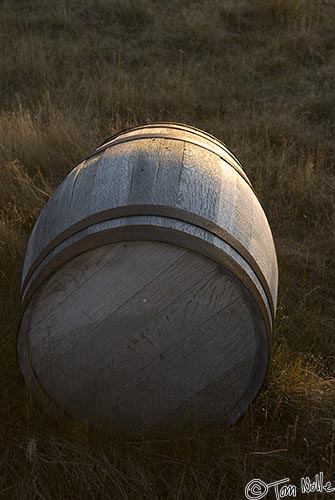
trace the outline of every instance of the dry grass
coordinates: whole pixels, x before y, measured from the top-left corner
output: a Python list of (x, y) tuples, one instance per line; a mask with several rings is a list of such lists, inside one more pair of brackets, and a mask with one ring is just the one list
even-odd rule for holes
[[(335, 176), (333, 166), (335, 147), (335, 51), (335, 4), (328, 0), (219, 0), (197, 1), (108, 0), (1, 1), (0, 6), (0, 315), (1, 327), (0, 350), (0, 498), (24, 500), (149, 499), (241, 499), (246, 482), (256, 476), (268, 482), (289, 476), (294, 482), (307, 473), (312, 476), (322, 470), (331, 479), (334, 467), (335, 425), (335, 254)], [(15, 339), (19, 307), (19, 282), (25, 248), (32, 225), (48, 196), (75, 163), (116, 130), (148, 121), (168, 120), (184, 122), (207, 130), (227, 143), (240, 158), (257, 191), (270, 220), (277, 246), (280, 272), (280, 292), (272, 363), (267, 385), (246, 416), (229, 430), (194, 431), (181, 435), (143, 435), (110, 437), (102, 430), (95, 432), (74, 424), (52, 422), (26, 393), (15, 360)]]

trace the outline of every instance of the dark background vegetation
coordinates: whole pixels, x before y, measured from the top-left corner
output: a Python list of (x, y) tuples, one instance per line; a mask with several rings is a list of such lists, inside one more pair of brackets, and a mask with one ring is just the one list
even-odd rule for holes
[[(0, 345), (0, 498), (25, 500), (146, 499), (242, 499), (245, 483), (257, 476), (268, 482), (287, 477), (298, 483), (301, 476), (324, 472), (327, 479), (334, 479), (335, 413), (335, 227), (334, 206), (335, 179), (334, 164), (335, 140), (335, 3), (331, 0), (169, 0), (1, 0), (0, 5)], [(179, 436), (156, 434), (110, 437), (103, 431), (90, 431), (81, 425), (52, 421), (36, 405), (25, 389), (16, 364), (15, 341), (19, 309), (19, 284), (24, 253), (31, 228), (40, 210), (56, 186), (77, 162), (111, 134), (132, 125), (158, 120), (183, 122), (206, 130), (224, 141), (239, 157), (258, 194), (270, 221), (278, 253), (280, 290), (271, 368), (264, 389), (245, 417), (229, 430), (193, 431)]]

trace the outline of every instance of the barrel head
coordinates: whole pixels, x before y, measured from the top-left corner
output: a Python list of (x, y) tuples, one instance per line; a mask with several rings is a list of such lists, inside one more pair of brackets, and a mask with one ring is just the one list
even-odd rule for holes
[(244, 285), (229, 271), (212, 260), (194, 251), (167, 243), (151, 241), (128, 241), (104, 245), (84, 252), (62, 265), (37, 289), (24, 314), (19, 334), (18, 351), (21, 369), (33, 392), (50, 407), (66, 413), (93, 426), (105, 424), (113, 431), (119, 431), (160, 427), (167, 429), (181, 429), (192, 425), (205, 426), (214, 422), (231, 423), (244, 412), (262, 385), (267, 367), (268, 349), (266, 329), (257, 304)]

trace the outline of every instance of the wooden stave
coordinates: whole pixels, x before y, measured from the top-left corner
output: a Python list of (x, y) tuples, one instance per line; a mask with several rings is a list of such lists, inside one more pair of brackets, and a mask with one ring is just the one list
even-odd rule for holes
[[(106, 142), (100, 146), (90, 155), (84, 159), (89, 159), (115, 145), (134, 140), (149, 139), (158, 139), (163, 138), (181, 141), (199, 146), (222, 158), (225, 161), (241, 175), (241, 176), (249, 185), (253, 189), (250, 181), (244, 171), (240, 163), (231, 155), (230, 151), (225, 149), (219, 144), (208, 138), (208, 137), (184, 130), (180, 128), (176, 129), (169, 127), (162, 126), (156, 132), (156, 127), (151, 127), (145, 130), (135, 129), (132, 131), (124, 132), (111, 140)], [(176, 130), (183, 131), (183, 135), (176, 133)]]
[[(93, 221), (84, 219), (76, 223), (72, 224), (49, 241), (49, 244), (45, 246), (41, 254), (37, 256), (33, 262), (29, 265), (29, 252), (34, 248), (34, 234), (39, 223), (35, 225), (28, 248), (25, 261), (25, 270), (23, 274), (23, 278), (27, 277), (38, 264), (52, 248), (58, 244), (60, 240), (64, 239), (78, 230), (78, 223), (80, 228), (81, 224), (91, 223)], [(185, 209), (182, 217), (200, 225), (205, 225), (204, 221), (213, 227), (215, 232), (220, 236), (220, 227), (212, 221), (193, 213), (187, 213)], [(178, 216), (180, 217), (180, 209), (176, 209), (173, 205), (166, 207), (157, 205), (155, 206), (148, 203), (142, 206), (144, 211), (149, 212), (154, 215), (160, 215), (165, 210), (169, 210), (172, 216), (179, 210)], [(276, 269), (276, 258), (270, 229), (268, 226), (264, 213), (259, 205), (260, 210), (259, 213), (263, 213), (264, 217), (262, 224), (264, 224), (264, 228), (267, 232), (267, 239), (272, 241), (272, 252), (273, 268)], [(65, 192), (65, 200), (70, 191), (73, 194), (67, 185), (72, 182), (73, 177), (80, 174), (80, 167), (78, 174), (78, 170), (72, 171), (59, 188)], [(105, 217), (110, 218), (112, 209), (108, 211), (103, 211), (93, 214), (95, 221)], [(273, 279), (272, 292), (273, 304), (273, 312), (274, 314), (276, 299), (276, 293), (273, 292), (277, 287), (277, 275)], [(50, 211), (50, 206), (54, 208), (58, 198), (53, 197), (49, 202), (49, 214), (53, 212), (53, 215), (56, 219), (59, 213), (54, 209)], [(122, 208), (117, 206), (113, 208), (120, 211), (124, 210), (124, 216), (132, 209), (131, 205)], [(269, 278), (264, 277), (263, 284), (268, 283)], [(250, 196), (254, 196), (250, 190)], [(138, 205), (133, 205), (137, 209)], [(23, 292), (25, 285), (24, 280)]]
[(175, 122), (155, 122), (144, 124), (130, 128), (121, 130), (120, 132), (114, 134), (105, 140), (97, 147), (95, 151), (96, 151), (101, 147), (125, 134), (136, 130), (149, 129), (156, 129), (162, 127), (191, 132), (197, 136), (203, 137), (217, 145), (218, 147), (222, 148), (231, 156), (232, 160), (236, 162), (243, 170), (243, 166), (239, 160), (232, 152), (227, 145), (212, 135), (207, 132), (195, 127), (181, 123)]

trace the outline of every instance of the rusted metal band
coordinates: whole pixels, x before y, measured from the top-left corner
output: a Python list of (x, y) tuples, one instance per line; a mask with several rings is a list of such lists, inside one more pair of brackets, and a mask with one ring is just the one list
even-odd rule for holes
[(270, 289), (266, 279), (263, 273), (254, 258), (243, 244), (224, 229), (215, 223), (196, 214), (180, 209), (169, 206), (159, 205), (128, 205), (114, 208), (93, 214), (81, 220), (63, 231), (50, 241), (32, 264), (29, 269), (22, 285), (22, 294), (23, 294), (31, 276), (47, 255), (57, 246), (71, 236), (92, 225), (116, 218), (136, 215), (159, 216), (171, 218), (175, 219), (181, 222), (185, 222), (206, 230), (226, 242), (243, 257), (253, 270), (261, 283), (268, 299), (272, 315), (274, 318), (274, 305)]

